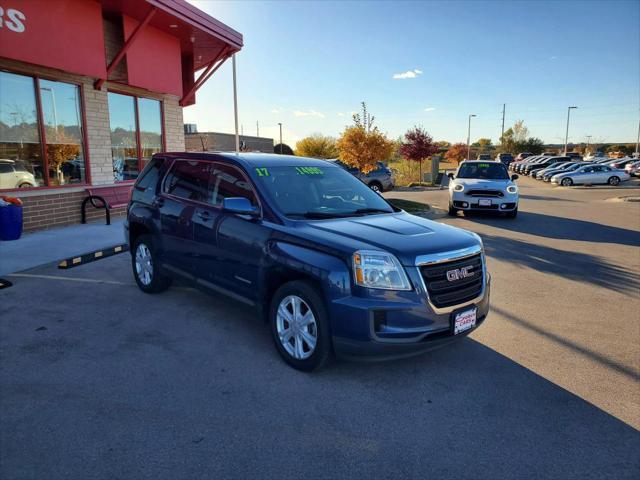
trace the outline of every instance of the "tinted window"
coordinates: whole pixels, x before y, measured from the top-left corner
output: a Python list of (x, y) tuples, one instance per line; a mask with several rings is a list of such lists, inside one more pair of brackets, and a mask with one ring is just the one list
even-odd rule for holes
[(255, 195), (251, 186), (237, 168), (222, 164), (216, 163), (212, 163), (208, 192), (208, 202), (214, 205), (221, 205), (224, 198), (240, 197), (247, 198), (254, 206), (258, 205)]
[(154, 189), (158, 182), (160, 178), (160, 173), (161, 167), (164, 161), (163, 158), (156, 157), (151, 161), (143, 171), (141, 175), (136, 183), (136, 186), (142, 188), (146, 189), (150, 188)]
[(508, 172), (503, 164), (495, 162), (489, 162), (487, 163), (463, 163), (458, 171), (457, 178), (480, 179), (499, 179), (501, 180), (509, 178)]
[(10, 164), (6, 163), (0, 163), (0, 173), (13, 173), (13, 168)]
[(179, 197), (191, 200), (203, 202), (207, 201), (208, 182), (210, 174), (211, 166), (211, 162), (180, 160), (176, 160), (172, 166), (164, 182), (164, 192)]

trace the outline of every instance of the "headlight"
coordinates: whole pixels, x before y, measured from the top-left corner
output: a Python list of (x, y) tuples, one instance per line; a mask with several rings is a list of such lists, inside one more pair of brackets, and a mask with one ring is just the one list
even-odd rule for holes
[(453, 186), (453, 190), (457, 192), (461, 192), (464, 191), (464, 185), (460, 184), (456, 184)]
[(397, 290), (411, 290), (411, 286), (404, 270), (404, 269), (394, 255), (380, 251), (366, 250), (358, 250), (353, 255), (354, 280), (356, 284), (363, 287), (380, 289)]
[(518, 192), (518, 190), (517, 186), (513, 185), (507, 187), (507, 192), (511, 194), (514, 194)]

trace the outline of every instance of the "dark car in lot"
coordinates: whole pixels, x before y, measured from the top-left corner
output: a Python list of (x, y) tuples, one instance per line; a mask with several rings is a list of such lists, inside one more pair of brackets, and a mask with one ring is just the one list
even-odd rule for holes
[(501, 162), (506, 166), (508, 167), (510, 163), (514, 162), (514, 158), (512, 154), (508, 153), (499, 153), (496, 157), (495, 161), (499, 161)]
[(217, 292), (253, 306), (270, 325), (276, 349), (291, 367), (308, 371), (322, 366), (332, 352), (347, 358), (380, 358), (413, 355), (465, 335), (482, 324), (489, 310), (490, 277), (487, 271), (482, 243), (477, 234), (414, 216), (399, 210), (340, 167), (325, 161), (282, 155), (217, 153), (171, 153), (155, 155), (135, 182), (125, 224), (125, 234), (130, 245), (133, 273), (138, 286), (147, 294), (167, 289), (175, 276), (203, 290)]
[(336, 158), (329, 160), (343, 168), (366, 184), (370, 188), (375, 191), (380, 193), (391, 190), (395, 187), (395, 176), (392, 170), (386, 166), (383, 162), (376, 162), (376, 168), (365, 174), (358, 169), (345, 164)]
[(524, 175), (530, 175), (534, 176), (537, 172), (552, 165), (560, 163), (572, 161), (569, 157), (562, 157), (558, 156), (556, 157), (544, 157), (544, 159), (538, 162), (526, 165), (521, 171)]

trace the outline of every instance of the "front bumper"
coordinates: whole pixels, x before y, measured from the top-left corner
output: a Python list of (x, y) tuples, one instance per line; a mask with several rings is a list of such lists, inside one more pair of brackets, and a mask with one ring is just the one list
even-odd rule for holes
[(470, 196), (466, 195), (465, 192), (456, 192), (450, 190), (450, 205), (458, 210), (465, 211), (504, 212), (509, 212), (517, 209), (519, 199), (518, 194), (510, 194), (505, 191), (503, 197), (490, 197), (491, 205), (480, 205), (480, 197)]
[[(442, 311), (434, 308), (420, 292), (422, 287), (417, 287), (415, 292), (388, 293), (389, 300), (371, 298), (347, 297), (336, 301), (330, 306), (332, 318), (339, 320), (333, 323), (333, 346), (337, 357), (353, 360), (372, 361), (407, 357), (419, 354), (463, 338), (481, 325), (489, 313), (491, 279), (485, 268), (485, 282), (482, 296), (471, 302)], [(473, 307), (477, 308), (476, 326), (458, 335), (453, 335), (453, 319), (455, 314)], [(407, 272), (413, 284), (416, 285), (418, 270)]]

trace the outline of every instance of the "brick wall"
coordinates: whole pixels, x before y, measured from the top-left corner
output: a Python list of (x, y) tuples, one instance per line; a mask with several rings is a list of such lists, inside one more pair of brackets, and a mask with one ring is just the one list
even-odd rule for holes
[[(58, 191), (61, 193), (47, 193), (40, 195), (21, 197), (23, 202), (24, 231), (27, 232), (36, 230), (80, 223), (81, 219), (80, 211), (82, 202), (86, 196), (85, 190), (70, 192)], [(103, 209), (97, 209), (88, 204), (87, 209), (87, 221), (105, 221), (105, 213)], [(124, 215), (126, 207), (111, 209), (111, 218), (116, 218)]]

